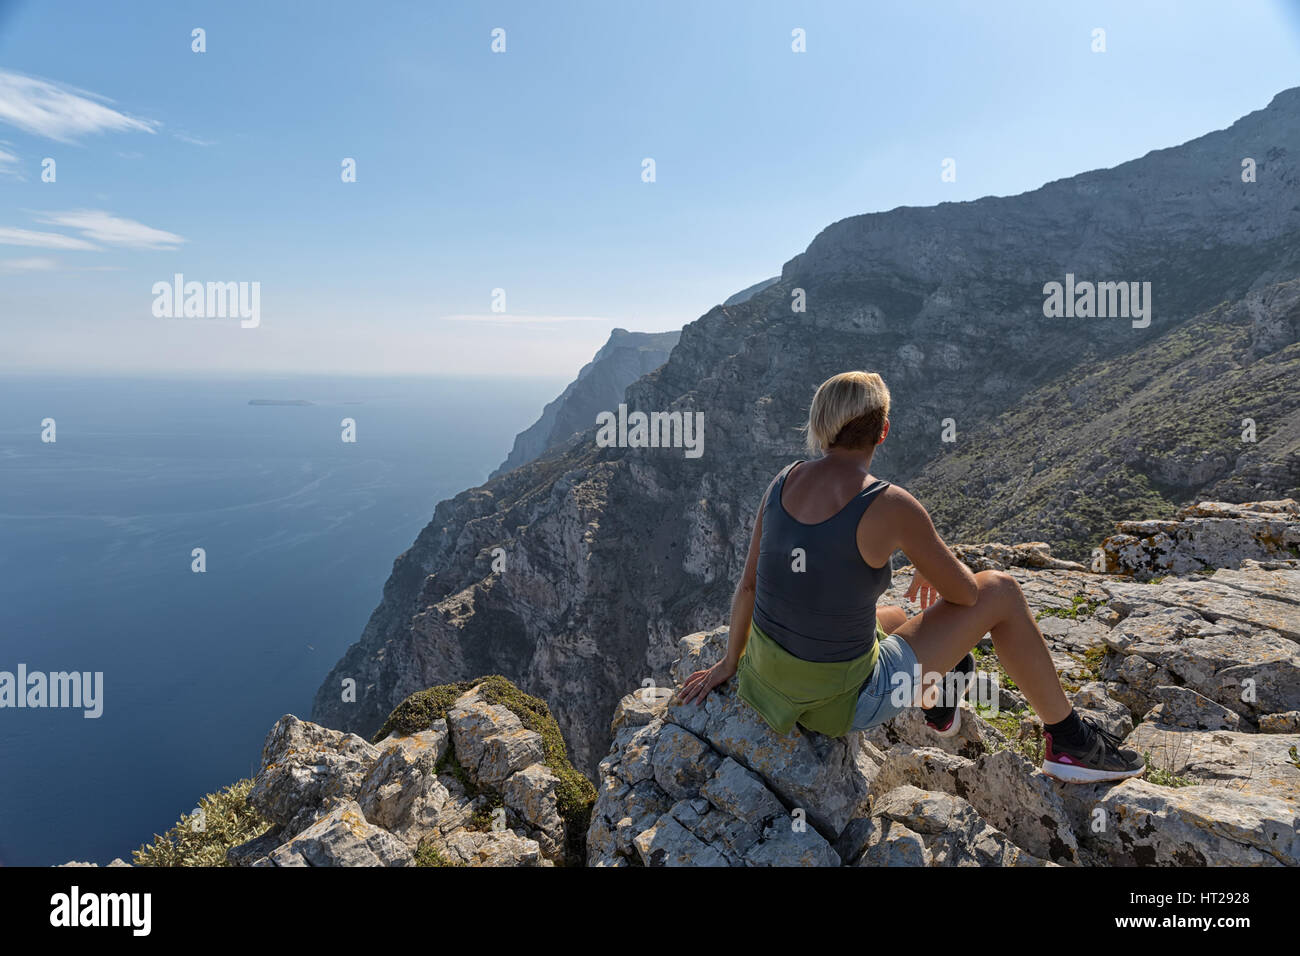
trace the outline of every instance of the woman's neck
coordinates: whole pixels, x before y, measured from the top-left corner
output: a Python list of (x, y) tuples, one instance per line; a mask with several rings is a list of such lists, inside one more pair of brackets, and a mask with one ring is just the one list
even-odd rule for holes
[(838, 467), (860, 470), (864, 474), (869, 473), (875, 449), (845, 449), (831, 448), (826, 450), (824, 460)]

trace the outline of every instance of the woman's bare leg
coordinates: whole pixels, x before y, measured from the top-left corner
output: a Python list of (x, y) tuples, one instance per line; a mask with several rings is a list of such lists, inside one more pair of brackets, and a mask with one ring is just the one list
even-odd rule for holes
[(1055, 723), (1065, 719), (1071, 710), (1042, 636), (1017, 582), (1007, 573), (1000, 571), (984, 571), (976, 574), (978, 593), (976, 603), (969, 607), (950, 604), (941, 600), (919, 615), (913, 616), (894, 631), (908, 643), (918, 657), (927, 686), (936, 683), (974, 647), (986, 632), (990, 634), (1000, 663), (1017, 685), (1044, 723)]
[(886, 634), (892, 634), (907, 621), (907, 614), (904, 609), (896, 606), (879, 606), (876, 610), (877, 619)]

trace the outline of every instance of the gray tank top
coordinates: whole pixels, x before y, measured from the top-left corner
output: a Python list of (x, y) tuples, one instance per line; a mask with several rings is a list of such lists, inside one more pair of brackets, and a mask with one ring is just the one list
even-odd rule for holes
[(876, 637), (876, 601), (892, 582), (890, 564), (875, 569), (865, 562), (857, 546), (856, 532), (863, 513), (890, 482), (876, 480), (831, 517), (815, 525), (798, 522), (786, 512), (780, 499), (787, 475), (800, 461), (795, 461), (780, 473), (764, 506), (757, 572), (753, 623), (792, 655), (809, 661), (836, 662), (851, 660), (871, 650)]

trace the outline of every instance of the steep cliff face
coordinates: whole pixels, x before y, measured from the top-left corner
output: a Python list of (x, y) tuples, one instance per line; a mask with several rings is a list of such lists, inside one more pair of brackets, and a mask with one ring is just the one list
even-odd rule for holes
[(509, 456), (489, 477), (494, 477), (536, 458), (543, 453), (591, 426), (599, 412), (613, 410), (622, 399), (628, 384), (663, 365), (679, 338), (680, 331), (653, 333), (633, 332), (616, 327), (606, 343), (556, 399), (546, 405), (538, 421), (517, 436)]
[[(759, 495), (772, 474), (798, 454), (806, 405), (819, 381), (849, 367), (881, 370), (894, 393), (893, 429), (876, 460), (875, 473), (906, 484), (953, 447), (942, 441), (944, 418), (966, 431), (990, 426), (1039, 387), (1067, 380), (1076, 368), (1105, 360), (1140, 367), (1147, 352), (1197, 316), (1300, 273), (1300, 206), (1295, 201), (1300, 151), (1300, 90), (1290, 90), (1227, 129), (1119, 166), (1052, 183), (1020, 196), (859, 216), (833, 224), (784, 267), (780, 280), (737, 306), (716, 307), (684, 329), (667, 362), (626, 389), (631, 410), (704, 412), (704, 454), (688, 459), (680, 448), (596, 448), (592, 431), (440, 506), (410, 549), (400, 557), (364, 633), (325, 679), (315, 699), (315, 720), (369, 735), (396, 704), (415, 690), (480, 673), (498, 672), (549, 701), (579, 766), (591, 774), (609, 742), (608, 717), (629, 686), (666, 683), (678, 636), (723, 621)], [(1150, 326), (1137, 329), (1129, 318), (1045, 318), (1044, 282), (1064, 282), (1068, 272), (1081, 281), (1151, 282)], [(1257, 163), (1257, 182), (1241, 182), (1242, 159)], [(1282, 497), (1265, 474), (1257, 498)], [(1103, 436), (1096, 452), (1105, 458), (1117, 436)], [(493, 570), (494, 548), (504, 557), (504, 570)], [(356, 681), (355, 701), (343, 693), (347, 680)]]

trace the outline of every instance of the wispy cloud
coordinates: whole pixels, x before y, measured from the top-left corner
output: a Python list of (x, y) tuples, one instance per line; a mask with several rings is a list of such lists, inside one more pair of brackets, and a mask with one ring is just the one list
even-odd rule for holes
[(72, 229), (79, 232), (87, 239), (110, 245), (144, 249), (173, 249), (186, 241), (182, 236), (150, 227), (136, 221), (112, 215), (106, 212), (94, 210), (77, 210), (57, 213), (41, 213), (36, 217), (38, 222)]
[(81, 136), (106, 132), (135, 131), (153, 133), (159, 124), (153, 121), (134, 118), (105, 104), (113, 102), (94, 94), (35, 78), (0, 70), (0, 123), (6, 123), (29, 133), (60, 142), (73, 143)]
[(19, 165), (19, 158), (6, 147), (10, 146), (7, 142), (0, 140), (0, 175), (9, 175), (14, 176), (20, 179), (25, 179)]
[(9, 274), (34, 271), (49, 271), (57, 268), (57, 262), (54, 258), (42, 257), (30, 257), (32, 258), (0, 259), (0, 274)]
[(456, 314), (439, 317), (446, 321), (515, 324), (547, 324), (581, 322), (593, 322), (618, 324), (607, 317), (595, 316), (534, 315), (526, 314), (493, 313), (483, 314)]
[(193, 145), (204, 147), (215, 145), (217, 141), (207, 140), (181, 132), (174, 132), (173, 137), (178, 140)]
[(94, 244), (78, 238), (57, 233), (36, 231), (18, 228), (0, 226), (0, 245), (13, 245), (40, 248), (70, 250), (96, 250), (100, 248)]

